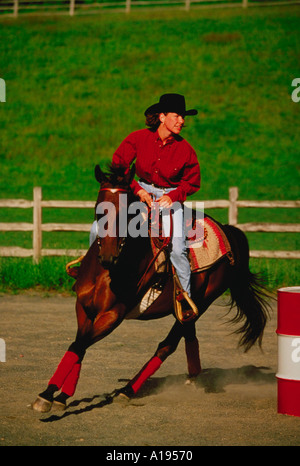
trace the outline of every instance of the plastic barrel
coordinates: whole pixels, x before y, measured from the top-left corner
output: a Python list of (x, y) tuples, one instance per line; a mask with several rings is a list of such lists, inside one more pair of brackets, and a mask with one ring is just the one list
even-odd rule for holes
[(277, 326), (278, 350), (278, 371), (276, 375), (277, 379), (277, 391), (278, 413), (296, 416), (300, 416), (300, 286), (296, 287), (291, 287), (281, 288), (277, 290), (278, 301)]

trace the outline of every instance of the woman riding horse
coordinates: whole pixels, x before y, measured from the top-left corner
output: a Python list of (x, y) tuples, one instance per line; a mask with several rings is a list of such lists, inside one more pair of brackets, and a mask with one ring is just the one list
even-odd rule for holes
[[(127, 168), (136, 160), (136, 172), (139, 177), (139, 181), (133, 180), (131, 186), (133, 193), (150, 207), (154, 199), (162, 210), (163, 231), (166, 237), (170, 232), (170, 207), (176, 203), (176, 207), (172, 213), (172, 230), (170, 258), (182, 288), (186, 293), (181, 294), (187, 298), (181, 301), (182, 310), (188, 315), (194, 315), (196, 307), (191, 298), (191, 271), (187, 253), (182, 205), (187, 196), (197, 192), (200, 187), (200, 168), (196, 153), (192, 147), (179, 135), (184, 125), (186, 115), (194, 115), (198, 113), (196, 109), (186, 110), (185, 97), (178, 94), (165, 94), (160, 97), (159, 102), (149, 107), (145, 112), (147, 129), (139, 130), (129, 134), (114, 153), (111, 166)], [(96, 224), (93, 225), (90, 243), (94, 242)]]
[[(111, 333), (140, 301), (152, 285), (156, 267), (149, 268), (149, 262), (153, 264), (153, 252), (149, 238), (127, 236), (125, 241), (121, 235), (96, 239), (81, 262), (74, 288), (77, 296), (76, 303), (76, 311), (78, 327), (76, 337), (65, 353), (48, 383), (47, 389), (41, 392), (32, 406), (35, 411), (46, 412), (55, 406), (65, 410), (67, 399), (74, 395), (85, 353), (88, 348)], [(130, 163), (129, 159), (123, 160), (122, 155), (126, 154), (127, 145), (132, 158), (136, 157), (137, 169), (140, 177), (144, 177), (144, 183), (133, 181), (134, 172), (131, 168), (126, 174), (123, 169), (113, 168), (110, 174), (104, 174), (98, 165), (95, 178), (101, 183), (96, 206), (106, 202), (113, 203), (117, 217), (123, 209), (122, 196), (133, 197), (132, 188), (146, 203), (151, 201), (150, 193), (156, 192), (162, 207), (177, 199), (183, 202), (185, 196), (198, 189), (200, 180), (199, 166), (192, 149), (175, 131), (181, 132), (183, 116), (195, 111), (186, 112), (183, 97), (162, 96), (158, 105), (154, 109), (158, 112), (157, 129), (152, 128), (140, 131), (128, 136), (114, 155), (114, 163)], [(222, 225), (230, 244), (234, 262), (230, 261), (227, 255), (206, 269), (193, 274), (191, 287), (194, 300), (199, 311), (198, 318), (207, 310), (211, 303), (229, 288), (231, 293), (232, 303), (237, 309), (236, 315), (232, 320), (237, 323), (243, 320), (243, 325), (237, 331), (241, 336), (240, 343), (247, 351), (257, 342), (261, 344), (268, 313), (268, 307), (265, 300), (265, 291), (257, 276), (249, 271), (249, 248), (246, 236), (238, 229), (229, 225)], [(158, 346), (153, 356), (142, 369), (122, 390), (129, 398), (135, 395), (144, 383), (176, 349), (181, 338), (185, 339), (189, 376), (193, 377), (199, 374), (201, 370), (198, 340), (196, 336), (195, 321), (182, 324), (176, 319), (168, 335)], [(173, 298), (173, 281), (169, 275), (160, 296), (138, 318), (144, 321), (163, 317), (174, 313)], [(168, 161), (168, 153), (172, 154), (177, 146), (177, 151), (169, 162), (170, 166), (159, 164), (158, 155), (156, 159), (147, 152), (152, 143), (153, 154), (162, 153)], [(169, 185), (165, 190), (155, 191), (153, 184), (158, 182), (155, 173), (166, 183), (164, 176), (170, 176)], [(190, 151), (190, 165), (181, 160), (179, 147)], [(141, 161), (137, 155), (140, 151), (139, 144), (146, 140), (145, 153), (149, 158)], [(170, 129), (170, 118), (174, 123), (173, 117), (178, 120), (173, 127), (167, 144), (163, 145), (163, 139)], [(113, 258), (113, 267), (106, 267), (109, 258)], [(54, 393), (60, 392), (54, 399)], [(194, 168), (189, 172), (191, 164)], [(131, 146), (136, 147), (135, 152)], [(185, 180), (182, 184), (180, 178)]]

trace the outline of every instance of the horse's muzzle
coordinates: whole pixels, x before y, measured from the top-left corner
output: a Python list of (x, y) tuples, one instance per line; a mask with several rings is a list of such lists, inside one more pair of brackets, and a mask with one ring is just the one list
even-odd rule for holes
[(107, 252), (106, 254), (102, 254), (103, 251), (104, 253), (106, 248), (103, 248), (102, 250), (102, 246), (100, 237), (97, 238), (98, 250), (98, 258), (100, 263), (104, 269), (109, 270), (114, 266), (115, 266), (117, 262), (122, 251), (123, 247), (125, 243), (125, 238), (122, 238), (117, 247), (115, 251), (116, 255), (110, 254)]
[(114, 266), (116, 265), (118, 258), (117, 256), (113, 256), (111, 255), (107, 258), (106, 259), (103, 255), (99, 255), (99, 261), (102, 266), (105, 270), (109, 270)]

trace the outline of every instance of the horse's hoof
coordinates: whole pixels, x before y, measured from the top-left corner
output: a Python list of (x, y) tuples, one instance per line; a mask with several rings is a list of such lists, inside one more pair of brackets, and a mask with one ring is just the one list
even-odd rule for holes
[(192, 388), (197, 388), (197, 380), (195, 376), (190, 376), (186, 379), (185, 384), (185, 386), (194, 387)]
[(54, 400), (53, 403), (52, 408), (52, 412), (53, 410), (58, 411), (62, 411), (66, 410), (67, 406), (66, 403), (64, 403)]
[(127, 404), (130, 400), (130, 398), (125, 394), (121, 392), (119, 393), (113, 397), (113, 402), (116, 403), (123, 404)]
[(45, 413), (50, 411), (52, 406), (52, 402), (43, 398), (40, 396), (38, 396), (34, 403), (32, 405), (32, 409), (36, 411), (41, 413)]

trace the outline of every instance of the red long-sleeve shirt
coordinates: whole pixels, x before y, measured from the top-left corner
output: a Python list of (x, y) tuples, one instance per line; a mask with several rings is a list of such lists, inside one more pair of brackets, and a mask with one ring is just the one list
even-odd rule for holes
[[(129, 167), (134, 160), (136, 160), (136, 173), (138, 177), (148, 182), (161, 187), (175, 188), (167, 194), (174, 201), (184, 202), (187, 196), (192, 194), (199, 190), (200, 186), (200, 168), (196, 153), (189, 143), (180, 136), (172, 136), (164, 146), (157, 132), (150, 129), (142, 129), (129, 134), (120, 145), (113, 155), (112, 164), (115, 166)], [(131, 186), (135, 195), (141, 187), (134, 179)]]

